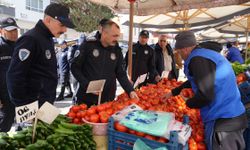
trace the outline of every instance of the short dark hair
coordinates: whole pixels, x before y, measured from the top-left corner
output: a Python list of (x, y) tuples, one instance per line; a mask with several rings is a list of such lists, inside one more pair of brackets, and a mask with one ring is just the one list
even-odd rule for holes
[(100, 20), (99, 25), (101, 26), (105, 25), (106, 22), (110, 20), (108, 19), (104, 18)]
[(105, 22), (102, 27), (104, 28), (108, 28), (112, 26), (113, 25), (114, 25), (119, 29), (120, 29), (119, 25), (116, 23), (110, 20), (109, 20)]

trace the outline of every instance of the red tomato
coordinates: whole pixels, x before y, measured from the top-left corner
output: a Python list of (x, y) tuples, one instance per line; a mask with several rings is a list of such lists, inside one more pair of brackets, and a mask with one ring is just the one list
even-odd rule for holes
[(73, 118), (77, 117), (75, 116), (77, 115), (73, 112), (69, 112), (68, 115), (68, 117)]
[(189, 97), (189, 95), (188, 91), (184, 89), (181, 93), (184, 97)]
[(92, 114), (90, 117), (90, 122), (97, 123), (101, 120), (98, 119), (100, 119), (98, 114)]
[(145, 135), (144, 137), (151, 140), (156, 140), (156, 137), (151, 135)]
[(133, 134), (135, 134), (136, 131), (131, 129), (128, 129), (128, 133)]
[(104, 105), (102, 104), (100, 105), (98, 105), (96, 110), (99, 112), (104, 111), (106, 109)]
[(74, 118), (73, 121), (73, 123), (78, 124), (80, 124), (80, 119), (78, 118)]
[(195, 141), (198, 142), (202, 142), (204, 139), (201, 134), (196, 133), (194, 137)]
[(112, 115), (114, 112), (112, 108), (108, 108), (106, 111), (108, 115)]
[(168, 143), (169, 142), (168, 139), (166, 139), (162, 137), (161, 137), (156, 140), (159, 142), (164, 143)]
[(96, 108), (92, 107), (88, 109), (86, 113), (88, 114), (86, 115), (91, 115), (96, 113)]
[(77, 112), (76, 115), (76, 117), (80, 119), (81, 117), (82, 119), (81, 112)]
[(198, 143), (197, 146), (198, 150), (206, 150), (206, 145), (203, 143)]
[(81, 118), (84, 118), (86, 114), (86, 111), (81, 111), (80, 114), (81, 114)]
[(190, 138), (188, 142), (189, 144), (189, 150), (198, 150), (197, 144), (193, 138)]
[(109, 117), (108, 115), (103, 115), (100, 117), (101, 123), (108, 123)]
[(114, 124), (114, 128), (118, 131), (123, 132), (127, 132), (128, 130), (128, 128), (122, 125), (118, 122), (115, 122)]
[(87, 105), (85, 104), (81, 104), (79, 105), (81, 109), (82, 110), (87, 110)]
[(80, 109), (80, 106), (74, 105), (76, 106), (72, 106), (71, 109), (74, 113), (78, 113), (76, 112), (80, 111), (81, 107)]
[(136, 131), (136, 133), (135, 133), (137, 136), (144, 137), (146, 134), (142, 132)]
[(87, 121), (90, 121), (90, 117), (87, 115), (83, 118)]

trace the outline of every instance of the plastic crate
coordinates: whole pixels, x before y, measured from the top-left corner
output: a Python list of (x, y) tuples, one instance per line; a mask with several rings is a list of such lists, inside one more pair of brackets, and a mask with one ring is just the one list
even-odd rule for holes
[[(137, 139), (140, 139), (145, 143), (151, 148), (156, 149), (156, 148), (165, 147), (169, 150), (188, 150), (188, 144), (187, 144), (184, 146), (178, 143), (178, 133), (175, 131), (171, 132), (170, 135), (170, 139), (168, 143), (163, 143), (137, 136), (132, 134), (120, 132), (115, 130), (114, 127), (114, 119), (111, 117), (109, 121), (108, 132), (108, 150), (133, 150), (133, 146)], [(188, 121), (188, 117), (184, 120)]]
[(250, 83), (247, 81), (244, 82), (239, 85), (238, 86), (240, 91), (241, 97), (243, 104), (246, 104), (250, 102)]
[(248, 120), (248, 127), (244, 132), (244, 138), (246, 145), (246, 150), (250, 150), (250, 108), (245, 110), (247, 111), (246, 112)]

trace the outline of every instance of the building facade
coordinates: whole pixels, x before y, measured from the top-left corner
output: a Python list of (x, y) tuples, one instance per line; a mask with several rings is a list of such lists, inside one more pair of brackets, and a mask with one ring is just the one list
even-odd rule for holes
[[(48, 4), (49, 6), (49, 4), (54, 1), (48, 0), (0, 0), (0, 18), (9, 16), (15, 18), (20, 28), (20, 33), (21, 35), (27, 31), (35, 26), (36, 22), (44, 17), (44, 11)], [(79, 37), (80, 35), (81, 34), (72, 29), (69, 29), (69, 30), (59, 38), (64, 39), (75, 39)]]

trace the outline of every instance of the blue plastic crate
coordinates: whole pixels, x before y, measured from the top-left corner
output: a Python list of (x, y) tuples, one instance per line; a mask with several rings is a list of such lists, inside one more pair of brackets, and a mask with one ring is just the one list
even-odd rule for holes
[[(188, 150), (188, 144), (187, 144), (184, 146), (178, 143), (178, 133), (174, 131), (170, 133), (170, 139), (168, 143), (163, 143), (152, 140), (147, 139), (142, 137), (139, 137), (135, 135), (127, 133), (120, 132), (115, 130), (114, 127), (114, 120), (112, 117), (109, 119), (108, 132), (108, 150), (133, 150), (133, 146), (137, 139), (140, 139), (150, 147), (154, 149), (162, 147), (166, 147), (169, 150)], [(186, 120), (188, 120), (187, 118)]]
[(250, 102), (250, 83), (247, 81), (244, 82), (239, 85), (238, 86), (240, 91), (241, 97), (243, 104), (246, 104)]

